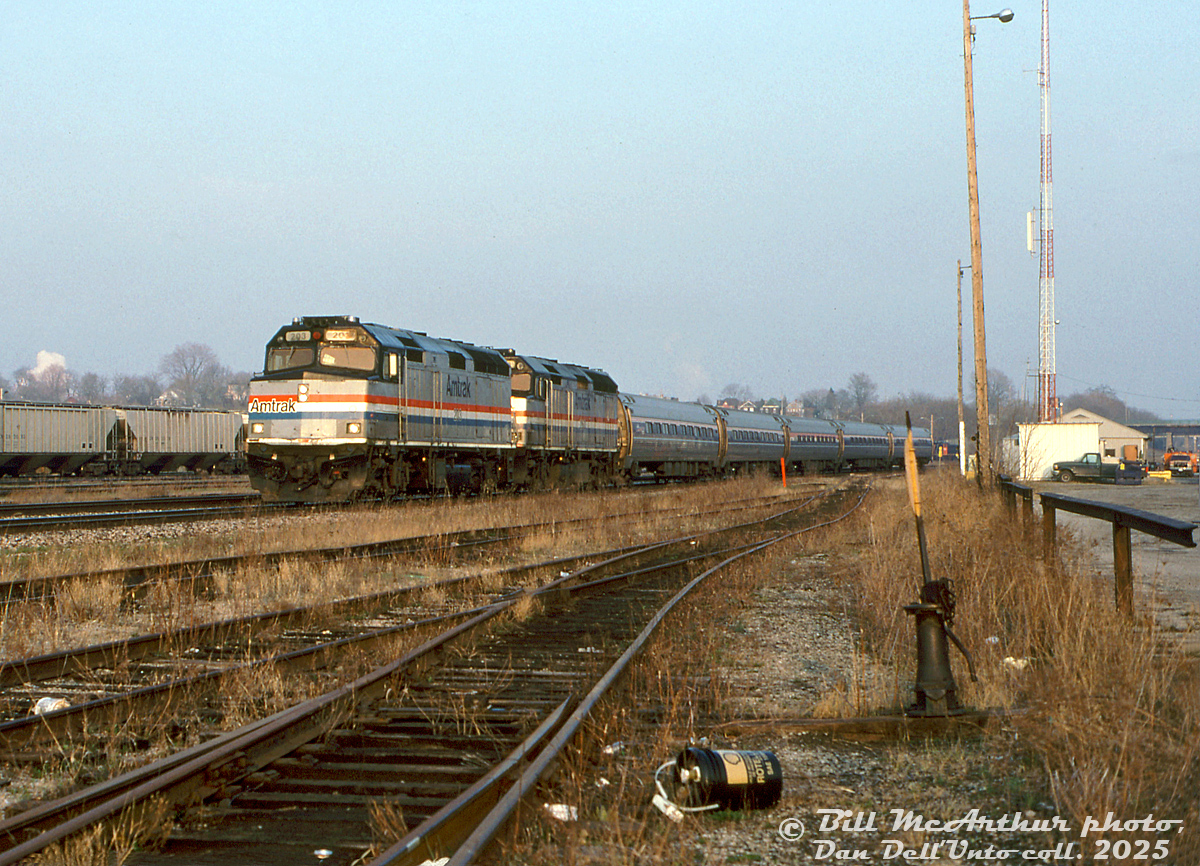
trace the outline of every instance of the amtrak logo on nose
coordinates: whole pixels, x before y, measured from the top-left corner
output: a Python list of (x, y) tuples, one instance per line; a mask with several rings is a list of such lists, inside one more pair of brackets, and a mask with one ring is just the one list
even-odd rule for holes
[(248, 410), (252, 414), (279, 414), (294, 413), (296, 409), (296, 401), (292, 399), (283, 399), (271, 398), (267, 399), (255, 398), (250, 400)]

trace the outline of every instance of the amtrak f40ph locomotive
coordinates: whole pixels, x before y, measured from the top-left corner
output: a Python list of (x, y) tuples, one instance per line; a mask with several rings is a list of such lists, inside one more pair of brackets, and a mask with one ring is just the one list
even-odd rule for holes
[[(269, 340), (263, 373), (251, 380), (246, 455), (252, 483), (266, 498), (309, 502), (398, 497), (414, 493), (488, 491), (504, 488), (607, 485), (642, 478), (720, 477), (764, 469), (778, 473), (783, 465), (802, 473), (893, 467), (903, 461), (902, 433), (888, 426), (785, 417), (620, 393), (613, 379), (600, 370), (358, 321), (356, 317), (299, 317)], [(913, 430), (919, 461), (929, 461), (933, 445), (926, 430)]]

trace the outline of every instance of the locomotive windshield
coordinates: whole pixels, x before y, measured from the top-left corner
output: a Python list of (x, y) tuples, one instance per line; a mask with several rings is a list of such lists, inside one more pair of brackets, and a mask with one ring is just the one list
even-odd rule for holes
[(322, 347), (320, 351), (320, 364), (324, 366), (337, 367), (369, 371), (374, 370), (376, 365), (376, 354), (374, 348), (360, 346), (332, 345)]
[(284, 346), (272, 347), (268, 350), (266, 368), (267, 373), (311, 367), (318, 363), (322, 367), (331, 367), (367, 371), (374, 371), (376, 367), (376, 351), (372, 347), (341, 345), (319, 346), (319, 352), (311, 346)]
[(269, 348), (267, 356), (266, 372), (273, 372), (310, 366), (315, 360), (314, 348), (308, 346), (282, 346)]
[(286, 331), (276, 337), (268, 347), (265, 370), (266, 374), (316, 368), (332, 368), (370, 372), (378, 370), (378, 358), (377, 349), (370, 335), (357, 328), (330, 328), (323, 332), (319, 330)]
[(511, 378), (511, 387), (513, 394), (520, 396), (526, 396), (531, 392), (532, 386), (532, 378), (530, 373), (514, 373)]

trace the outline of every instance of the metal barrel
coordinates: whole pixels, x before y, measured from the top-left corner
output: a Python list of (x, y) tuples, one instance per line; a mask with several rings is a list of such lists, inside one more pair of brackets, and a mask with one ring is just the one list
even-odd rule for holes
[(703, 748), (688, 747), (676, 757), (677, 774), (688, 791), (688, 805), (695, 806), (717, 805), (728, 810), (770, 808), (778, 802), (782, 793), (782, 772), (780, 763), (772, 752), (763, 750), (754, 751), (715, 750)]

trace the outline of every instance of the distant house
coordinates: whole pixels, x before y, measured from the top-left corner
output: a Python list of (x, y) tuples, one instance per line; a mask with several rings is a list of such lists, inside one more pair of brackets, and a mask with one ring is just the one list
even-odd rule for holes
[(1150, 437), (1142, 432), (1085, 409), (1079, 408), (1066, 413), (1059, 419), (1062, 424), (1079, 424), (1098, 423), (1101, 459), (1108, 463), (1125, 458), (1127, 445), (1136, 449), (1136, 459), (1141, 460), (1145, 459), (1146, 444)]
[(726, 397), (719, 400), (716, 405), (719, 408), (734, 410), (740, 408), (741, 403), (738, 399), (731, 397)]
[(761, 402), (758, 407), (758, 411), (769, 414), (783, 414), (782, 409), (782, 402), (777, 398), (770, 398)]

